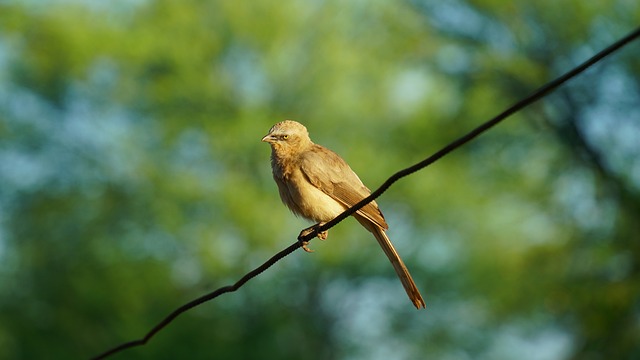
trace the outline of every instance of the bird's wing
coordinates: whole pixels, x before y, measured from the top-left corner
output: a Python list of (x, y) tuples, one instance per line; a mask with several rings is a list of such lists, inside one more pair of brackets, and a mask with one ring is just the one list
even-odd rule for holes
[[(314, 144), (312, 149), (303, 153), (300, 158), (300, 167), (310, 183), (328, 195), (332, 198), (348, 207), (351, 207), (366, 197), (370, 195), (370, 191), (362, 182), (345, 161), (335, 153), (319, 145)], [(388, 229), (388, 225), (374, 200), (356, 212), (383, 229)]]

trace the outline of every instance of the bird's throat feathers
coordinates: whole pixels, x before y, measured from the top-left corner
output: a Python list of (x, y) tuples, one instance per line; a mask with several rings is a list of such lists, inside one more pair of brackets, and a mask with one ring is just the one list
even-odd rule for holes
[(308, 138), (298, 137), (294, 137), (285, 142), (277, 142), (271, 143), (272, 159), (275, 158), (280, 160), (278, 161), (289, 160), (293, 160), (301, 153), (307, 150), (315, 144)]

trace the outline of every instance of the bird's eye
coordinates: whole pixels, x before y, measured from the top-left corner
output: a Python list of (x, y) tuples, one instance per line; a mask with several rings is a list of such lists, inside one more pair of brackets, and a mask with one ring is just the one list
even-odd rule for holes
[(281, 137), (285, 140), (287, 140), (289, 137), (289, 135), (284, 135)]

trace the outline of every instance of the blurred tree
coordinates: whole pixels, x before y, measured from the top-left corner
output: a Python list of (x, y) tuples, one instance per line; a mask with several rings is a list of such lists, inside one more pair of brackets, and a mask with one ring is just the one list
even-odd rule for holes
[[(314, 140), (339, 152), (373, 189), (395, 170), (417, 161), (629, 31), (640, 22), (640, 4), (632, 1), (453, 1), (252, 1), (118, 1), (103, 3), (75, 1), (5, 1), (0, 8), (0, 358), (15, 359), (89, 357), (123, 341), (138, 338), (175, 307), (207, 291), (232, 282), (292, 241), (304, 224), (281, 207), (268, 165), (269, 148), (258, 141), (275, 121), (290, 117), (307, 124)], [(427, 312), (415, 313), (373, 239), (350, 220), (334, 229), (327, 243), (314, 242), (315, 255), (293, 254), (236, 293), (226, 295), (183, 316), (144, 347), (122, 353), (119, 358), (341, 358), (631, 359), (640, 356), (639, 313), (640, 122), (639, 45), (633, 44), (579, 79), (429, 169), (398, 183), (379, 200), (391, 226), (390, 233), (428, 300)]]

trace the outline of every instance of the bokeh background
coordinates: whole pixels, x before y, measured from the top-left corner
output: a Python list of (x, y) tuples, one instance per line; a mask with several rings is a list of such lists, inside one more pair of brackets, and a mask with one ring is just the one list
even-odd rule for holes
[[(87, 359), (123, 342), (139, 338), (177, 306), (237, 279), (292, 242), (308, 223), (291, 215), (282, 205), (270, 173), (268, 146), (259, 141), (273, 123), (289, 117), (307, 124), (313, 139), (341, 154), (372, 190), (391, 174), (422, 159), (640, 25), (640, 2), (633, 0), (502, 1), (498, 0), (315, 1), (117, 0), (0, 0), (0, 359)], [(112, 357), (125, 359), (640, 359), (640, 43), (635, 42), (547, 97), (436, 164), (397, 183), (378, 200), (391, 227), (389, 233), (429, 303), (427, 311), (414, 310), (388, 262), (372, 237), (350, 218), (332, 230), (327, 242), (312, 241), (313, 255), (297, 251), (239, 290), (184, 314), (147, 344)]]

